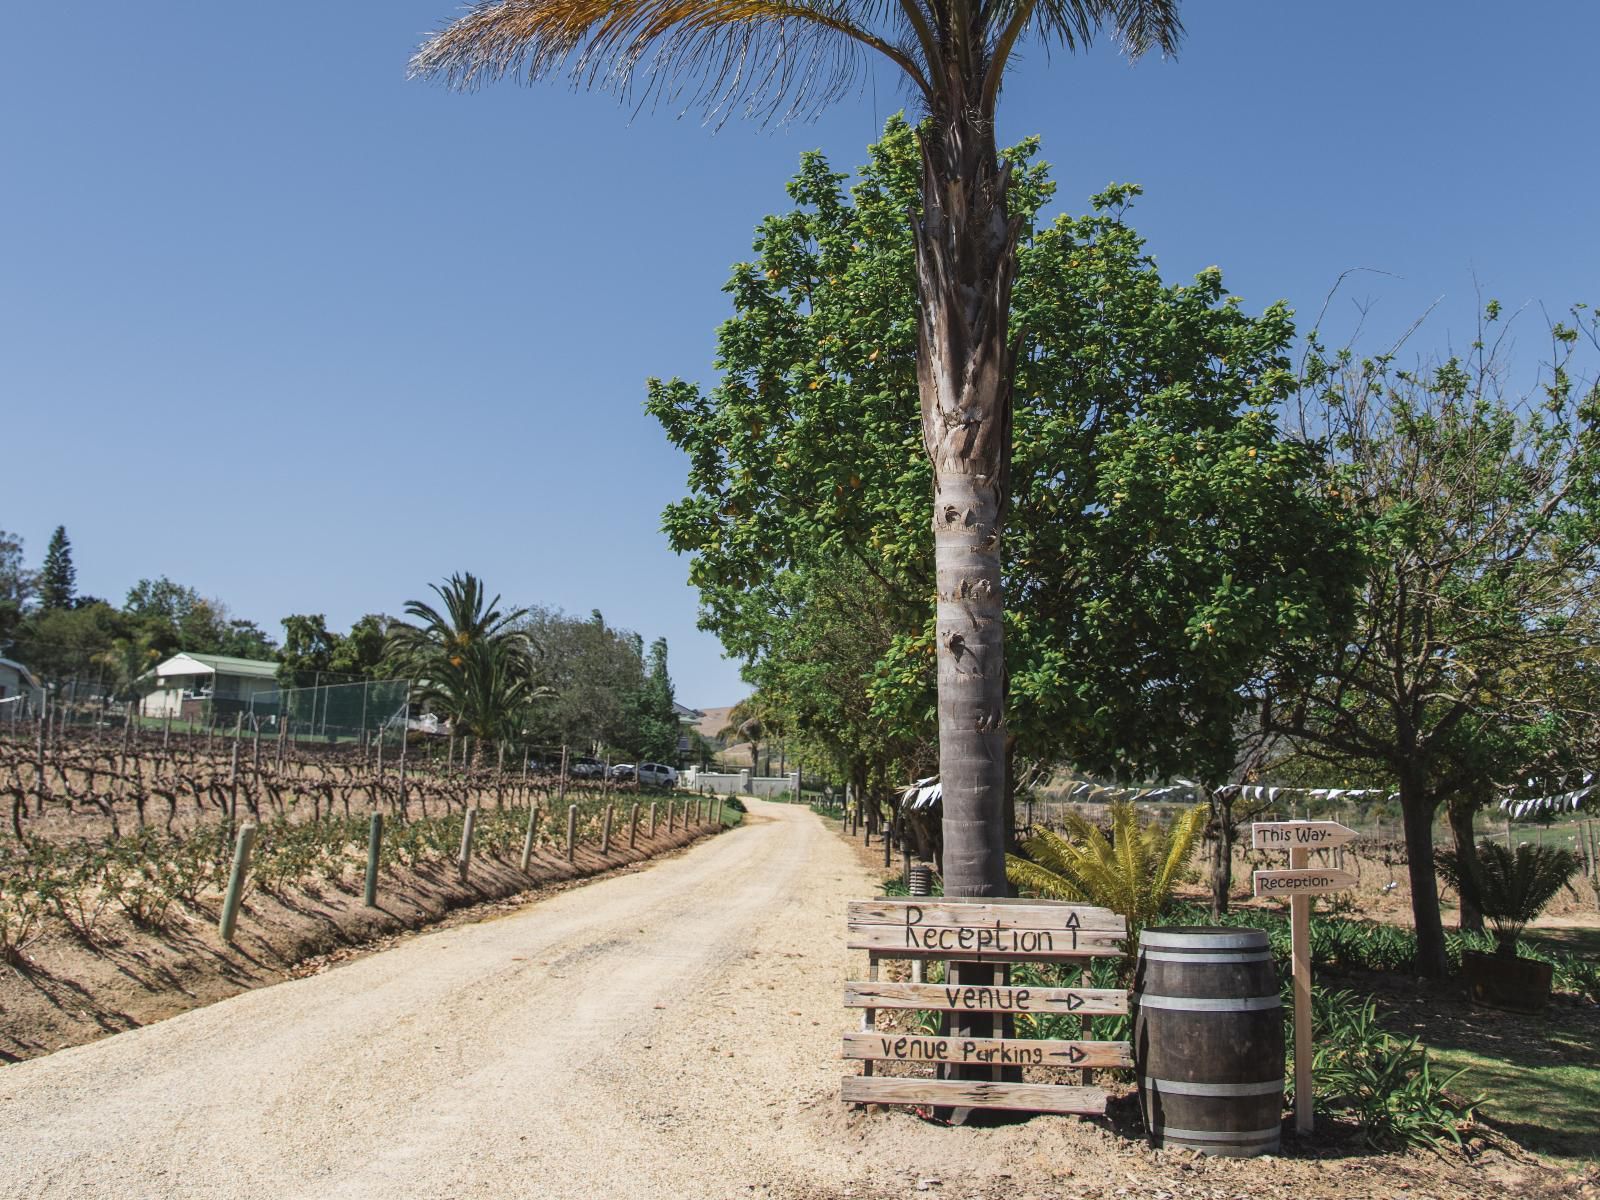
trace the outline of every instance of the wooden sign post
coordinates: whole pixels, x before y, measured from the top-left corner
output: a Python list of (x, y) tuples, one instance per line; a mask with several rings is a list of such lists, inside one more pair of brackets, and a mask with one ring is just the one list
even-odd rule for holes
[[(844, 1077), (841, 1098), (849, 1103), (906, 1104), (1085, 1114), (1103, 1114), (1107, 1095), (1097, 1087), (1007, 1081), (1003, 1073), (1021, 1067), (1069, 1067), (1086, 1073), (1091, 1068), (1130, 1067), (1133, 1061), (1130, 1042), (1083, 1040), (1090, 1026), (1080, 1024), (1079, 1039), (1065, 1040), (978, 1036), (914, 1035), (875, 1029), (876, 1009), (928, 1009), (956, 1014), (1055, 1014), (1087, 1016), (1128, 1013), (1128, 993), (1121, 989), (979, 985), (948, 980), (945, 984), (879, 982), (878, 967), (881, 959), (937, 959), (987, 963), (1056, 962), (1086, 968), (1090, 958), (1121, 956), (1126, 920), (1107, 909), (1038, 901), (885, 898), (848, 904), (849, 948), (868, 952), (870, 980), (846, 983), (845, 1006), (863, 1010), (860, 1031), (844, 1038), (844, 1058), (862, 1062), (862, 1074)], [(928, 1065), (939, 1071), (939, 1077), (874, 1075), (874, 1062)], [(989, 1078), (954, 1078), (957, 1071)]]
[(1252, 824), (1252, 844), (1255, 849), (1289, 850), (1289, 870), (1255, 870), (1253, 879), (1255, 896), (1288, 896), (1290, 900), (1293, 990), (1294, 996), (1295, 1115), (1299, 1134), (1313, 1131), (1311, 975), (1310, 920), (1313, 897), (1353, 887), (1357, 879), (1349, 871), (1309, 867), (1310, 850), (1342, 846), (1355, 838), (1356, 832), (1334, 821), (1290, 821), (1286, 822), (1259, 822)]

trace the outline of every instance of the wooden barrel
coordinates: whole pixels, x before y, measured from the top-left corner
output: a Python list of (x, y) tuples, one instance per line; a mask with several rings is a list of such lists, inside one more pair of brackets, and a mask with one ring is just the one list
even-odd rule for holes
[(1140, 937), (1136, 977), (1135, 1059), (1142, 1113), (1153, 1146), (1182, 1146), (1217, 1155), (1247, 1157), (1276, 1152), (1279, 1148), (1284, 1086), (1284, 1054), (1282, 1002), (1266, 931), (1220, 927), (1147, 928)]

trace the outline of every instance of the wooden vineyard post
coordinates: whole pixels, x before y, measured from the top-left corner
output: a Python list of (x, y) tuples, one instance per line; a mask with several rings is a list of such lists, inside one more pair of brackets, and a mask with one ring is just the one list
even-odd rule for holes
[(657, 818), (657, 801), (652, 800), (649, 807), (649, 814), (648, 837), (652, 839), (656, 836)]
[(577, 805), (573, 804), (568, 807), (566, 839), (566, 858), (569, 863), (574, 861), (577, 817), (578, 810)]
[(531, 802), (529, 812), (527, 827), (520, 862), (520, 869), (525, 875), (529, 869), (532, 851), (534, 846), (539, 808), (537, 802)]
[(257, 827), (253, 824), (246, 824), (238, 832), (236, 847), (223, 907), (219, 922), (219, 934), (224, 943), (232, 944), (244, 885), (247, 876), (250, 858)]
[[(846, 984), (845, 1006), (864, 1010), (859, 1032), (844, 1035), (844, 1058), (862, 1062), (862, 1074), (844, 1077), (840, 1096), (846, 1103), (930, 1106), (960, 1110), (976, 1108), (1058, 1113), (1104, 1114), (1107, 1097), (1103, 1089), (1088, 1086), (1014, 1081), (1022, 1068), (1127, 1068), (1134, 1064), (1131, 1043), (1074, 1039), (1022, 1039), (1004, 1036), (1004, 1025), (988, 1034), (975, 1029), (1020, 1013), (1084, 1017), (1127, 1014), (1130, 1006), (1126, 989), (1015, 986), (1005, 982), (1005, 967), (1016, 962), (1079, 964), (1095, 957), (1121, 957), (1127, 922), (1107, 909), (1050, 902), (887, 897), (848, 904), (849, 948), (868, 952), (868, 980)], [(880, 982), (880, 959), (956, 960), (989, 970), (992, 980), (937, 984)], [(954, 1035), (925, 1035), (875, 1029), (875, 1013), (880, 1008), (934, 1010), (948, 1014)], [(885, 1077), (874, 1074), (875, 1060), (935, 1067), (942, 1077)], [(969, 1077), (949, 1077), (957, 1069)]]
[(368, 907), (376, 907), (377, 882), (383, 827), (383, 816), (381, 812), (375, 812), (371, 814), (364, 894), (364, 904)]
[(634, 802), (631, 806), (629, 821), (629, 848), (633, 849), (636, 845), (640, 807), (638, 802)]
[(464, 819), (463, 830), (458, 860), (459, 881), (466, 883), (468, 879), (470, 864), (472, 842), (478, 810), (475, 806), (467, 809)]
[(1345, 845), (1357, 836), (1354, 831), (1334, 821), (1299, 820), (1283, 822), (1257, 822), (1252, 825), (1252, 846), (1256, 849), (1289, 850), (1289, 870), (1257, 869), (1253, 876), (1255, 896), (1289, 896), (1291, 916), (1291, 956), (1294, 1004), (1295, 1115), (1297, 1133), (1309, 1134), (1314, 1126), (1310, 919), (1314, 897), (1352, 887), (1356, 876), (1340, 869), (1309, 866), (1312, 849), (1333, 849)]
[(670, 799), (667, 802), (666, 817), (667, 815), (666, 828), (669, 835), (674, 831), (675, 807), (675, 801)]
[(719, 833), (723, 827), (724, 808), (725, 800), (719, 796), (716, 806), (715, 824)]
[(612, 825), (613, 821), (614, 805), (608, 803), (605, 809), (603, 821), (601, 844), (601, 854), (605, 857), (609, 852)]

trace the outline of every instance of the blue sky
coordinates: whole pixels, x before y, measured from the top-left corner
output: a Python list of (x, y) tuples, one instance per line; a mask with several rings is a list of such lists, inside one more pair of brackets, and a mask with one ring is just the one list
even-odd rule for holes
[[(323, 612), (341, 628), (366, 611), (392, 611), (453, 570), (472, 570), (515, 602), (551, 604), (669, 638), (680, 700), (728, 704), (745, 691), (712, 637), (695, 631), (696, 597), (658, 531), (660, 509), (683, 492), (685, 464), (641, 410), (646, 376), (709, 377), (715, 327), (729, 312), (719, 289), (806, 149), (820, 148), (849, 168), (903, 98), (886, 72), (815, 122), (775, 130), (627, 110), (608, 96), (504, 84), (467, 96), (403, 78), (418, 37), (457, 10), (446, 0), (229, 6), (206, 1), (11, 5), (0, 112), (0, 527), (22, 534), (36, 563), (55, 524), (70, 531), (82, 590), (118, 600), (139, 576), (170, 575), (272, 629), (289, 612)], [(1547, 308), (1600, 299), (1591, 54), (1600, 37), (1600, 6), (1576, 0), (1530, 7), (1423, 0), (1314, 5), (1238, 0), (1186, 6), (1189, 35), (1179, 59), (1126, 65), (1106, 44), (1078, 57), (1030, 49), (1003, 96), (1003, 140), (1039, 133), (1067, 210), (1112, 179), (1145, 186), (1134, 220), (1171, 278), (1217, 263), (1252, 311), (1285, 297), (1310, 321), (1341, 271), (1369, 267), (1336, 300), (1330, 327), (1392, 333), (1437, 300), (1419, 346), (1468, 341), (1478, 288), (1524, 314), (1518, 351), (1535, 361)]]

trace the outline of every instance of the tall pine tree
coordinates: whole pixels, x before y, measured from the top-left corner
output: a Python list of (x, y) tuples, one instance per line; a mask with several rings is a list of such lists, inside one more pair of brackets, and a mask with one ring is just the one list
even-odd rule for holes
[(46, 610), (71, 608), (75, 597), (75, 584), (76, 574), (71, 555), (71, 547), (64, 526), (57, 526), (48, 545), (40, 576), (39, 587), (41, 606)]

